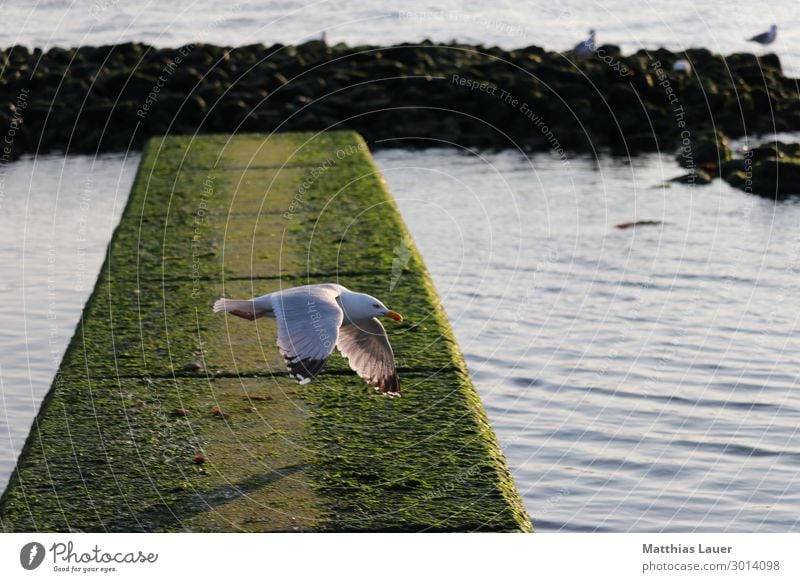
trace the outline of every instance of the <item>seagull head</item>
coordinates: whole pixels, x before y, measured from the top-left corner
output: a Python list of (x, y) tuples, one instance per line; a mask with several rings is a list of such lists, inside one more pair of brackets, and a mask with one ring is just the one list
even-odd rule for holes
[(348, 292), (340, 296), (341, 305), (347, 319), (352, 322), (378, 317), (384, 316), (399, 322), (403, 321), (403, 317), (398, 313), (387, 308), (381, 301), (370, 295), (360, 293)]

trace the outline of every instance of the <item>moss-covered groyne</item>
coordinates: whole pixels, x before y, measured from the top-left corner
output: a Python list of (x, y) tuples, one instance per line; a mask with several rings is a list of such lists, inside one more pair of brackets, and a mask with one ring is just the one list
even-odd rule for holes
[[(354, 129), (371, 142), (432, 145), (454, 142), (471, 147), (517, 147), (564, 152), (591, 151), (606, 147), (623, 154), (645, 151), (671, 151), (715, 129), (731, 137), (800, 129), (800, 105), (797, 80), (784, 75), (777, 55), (734, 54), (725, 56), (700, 48), (677, 52), (660, 49), (623, 55), (618, 47), (605, 44), (582, 58), (530, 46), (514, 50), (460, 44), (444, 45), (427, 42), (392, 46), (330, 46), (319, 40), (297, 46), (261, 45), (230, 47), (196, 44), (172, 48), (156, 48), (139, 43), (95, 47), (36, 49), (9, 47), (0, 54), (0, 127), (11, 134), (6, 155), (59, 150), (73, 152), (123, 151), (140, 147), (153, 135), (225, 132)], [(672, 71), (677, 60), (688, 61), (692, 73)]]
[[(125, 212), (110, 244), (106, 262), (0, 504), (0, 521), (3, 531), (530, 531), (531, 527), (430, 280), (363, 140), (353, 132), (158, 138), (148, 142)], [(212, 314), (211, 305), (218, 296), (254, 296), (292, 285), (332, 281), (377, 296), (406, 315), (406, 322), (389, 327), (403, 385), (403, 398), (385, 398), (369, 387), (336, 354), (316, 382), (302, 387), (289, 378), (275, 344), (276, 322), (262, 318), (254, 323)]]

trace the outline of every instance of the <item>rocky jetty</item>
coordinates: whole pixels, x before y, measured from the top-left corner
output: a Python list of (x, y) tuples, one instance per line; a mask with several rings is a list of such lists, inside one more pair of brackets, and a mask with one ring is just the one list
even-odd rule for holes
[(720, 166), (720, 174), (723, 179), (733, 186), (747, 192), (771, 198), (780, 199), (800, 194), (800, 144), (773, 141), (742, 152), (741, 156), (731, 159)]
[[(202, 44), (160, 49), (137, 43), (95, 47), (36, 49), (14, 46), (0, 52), (0, 130), (4, 160), (26, 152), (61, 151), (95, 153), (140, 148), (151, 135), (353, 128), (377, 144), (438, 145), (454, 142), (473, 147), (520, 147), (530, 150), (552, 150), (558, 155), (604, 148), (623, 154), (680, 148), (683, 167), (702, 169), (703, 158), (719, 158), (718, 151), (703, 151), (716, 129), (731, 137), (755, 133), (800, 130), (800, 104), (797, 80), (785, 77), (776, 55), (735, 54), (724, 57), (704, 49), (640, 51), (625, 57), (616, 46), (601, 46), (588, 56), (550, 52), (535, 46), (510, 51), (494, 47), (424, 43), (379, 47), (334, 45), (315, 40), (298, 46), (264, 45), (225, 47)], [(682, 58), (691, 63), (691, 74), (672, 71), (673, 63)]]

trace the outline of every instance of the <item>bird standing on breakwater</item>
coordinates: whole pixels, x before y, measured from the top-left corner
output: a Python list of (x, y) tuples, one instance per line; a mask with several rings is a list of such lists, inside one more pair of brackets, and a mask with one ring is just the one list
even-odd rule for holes
[(353, 292), (338, 284), (317, 284), (291, 288), (247, 300), (237, 300), (221, 298), (214, 303), (213, 312), (226, 312), (251, 321), (264, 316), (276, 318), (278, 325), (277, 344), (291, 374), (300, 384), (307, 384), (320, 372), (335, 346), (347, 360), (351, 368), (368, 383), (388, 396), (400, 396), (400, 390), (393, 352), (384, 328), (377, 317), (385, 316), (399, 322), (403, 320), (400, 314), (390, 310), (379, 300), (369, 295)]
[(754, 42), (764, 45), (770, 44), (776, 40), (777, 32), (777, 25), (773, 24), (768, 32), (765, 32), (754, 36), (747, 40)]
[(573, 50), (577, 57), (584, 58), (588, 57), (595, 52), (596, 42), (595, 30), (591, 29), (589, 32), (589, 38), (576, 45)]

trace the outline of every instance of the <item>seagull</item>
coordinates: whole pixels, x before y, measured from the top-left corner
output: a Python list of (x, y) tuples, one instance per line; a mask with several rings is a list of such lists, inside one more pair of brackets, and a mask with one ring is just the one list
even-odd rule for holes
[(770, 44), (776, 40), (777, 32), (777, 25), (773, 24), (768, 32), (765, 32), (752, 37), (748, 40), (764, 45)]
[(589, 38), (579, 43), (575, 46), (573, 50), (576, 56), (583, 58), (590, 56), (594, 52), (596, 44), (595, 33), (595, 29), (589, 29)]
[(367, 294), (357, 293), (337, 284), (315, 284), (290, 288), (248, 300), (218, 299), (213, 306), (214, 313), (225, 312), (251, 321), (265, 316), (275, 318), (278, 323), (277, 345), (286, 362), (290, 375), (302, 385), (309, 383), (321, 370), (335, 346), (348, 361), (351, 368), (368, 383), (387, 396), (401, 396), (393, 352), (385, 330), (378, 318), (384, 316), (399, 322), (404, 320), (400, 314), (387, 308), (381, 301)]

